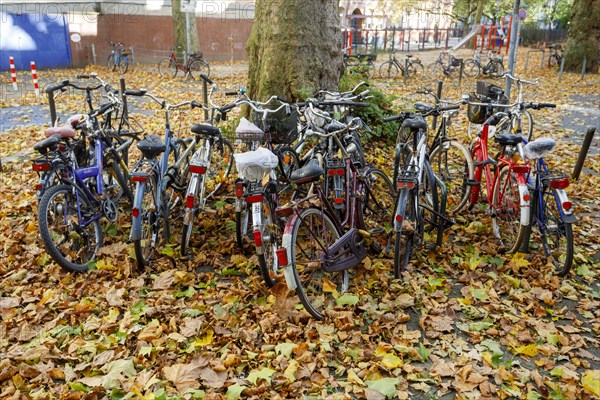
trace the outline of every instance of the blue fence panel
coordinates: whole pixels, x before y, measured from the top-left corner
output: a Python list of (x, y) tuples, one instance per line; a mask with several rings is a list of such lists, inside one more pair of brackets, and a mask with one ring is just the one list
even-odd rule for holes
[(35, 61), (37, 68), (65, 67), (71, 65), (71, 52), (67, 20), (65, 15), (37, 14), (18, 14), (0, 13), (0, 70), (5, 71), (10, 69), (9, 60), (10, 55), (14, 58), (16, 70), (30, 70), (30, 61)]

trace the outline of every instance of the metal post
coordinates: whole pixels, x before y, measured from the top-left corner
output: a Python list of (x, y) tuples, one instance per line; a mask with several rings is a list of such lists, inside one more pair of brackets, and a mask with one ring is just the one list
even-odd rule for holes
[[(439, 98), (440, 100), (442, 96), (443, 82), (442, 80), (438, 81), (438, 82), (436, 94), (437, 99), (436, 100), (436, 105), (439, 104)], [(435, 131), (437, 126), (437, 117), (435, 114), (432, 119), (432, 130)]]
[(407, 49), (408, 52), (410, 52), (410, 41), (411, 31), (409, 27), (408, 32)]
[(375, 55), (377, 53), (378, 41), (378, 30), (376, 27), (375, 31), (375, 35), (374, 46), (375, 47), (374, 51)]
[(459, 71), (458, 82), (458, 86), (461, 87), (462, 78), (464, 69), (464, 64), (462, 58), (460, 61)]
[[(582, 81), (584, 80), (585, 70), (586, 72), (587, 57), (588, 56), (584, 55), (582, 68), (581, 75), (581, 76), (580, 80)], [(562, 59), (563, 61), (565, 57), (563, 55), (561, 62), (562, 64)]]
[(572, 176), (572, 180), (577, 180), (579, 177), (586, 157), (594, 135), (596, 128), (594, 127), (588, 127), (584, 139), (574, 170)]
[(407, 82), (408, 70), (408, 58), (405, 58), (404, 63), (403, 76), (404, 84), (408, 83)]
[(54, 91), (46, 93), (48, 94), (48, 100), (50, 112), (51, 122), (51, 126), (54, 127), (57, 120), (56, 110), (54, 98)]
[[(518, 43), (519, 29), (519, 25), (520, 21), (518, 13), (519, 13), (520, 0), (514, 0), (514, 6), (513, 10), (511, 31), (510, 44), (509, 56), (508, 61), (508, 71), (510, 75), (514, 76), (514, 72), (516, 61), (516, 55)], [(512, 82), (510, 78), (506, 76), (505, 90), (505, 94), (510, 103), (510, 91)]]
[(545, 52), (545, 50), (543, 49), (541, 50), (542, 54), (540, 66), (540, 69), (542, 69), (544, 64)]
[(130, 47), (130, 52), (131, 61), (130, 63), (131, 71), (132, 73), (135, 69), (135, 63), (134, 52), (134, 48), (132, 47)]
[(388, 36), (387, 27), (385, 28), (384, 37), (384, 51), (388, 50), (387, 49), (387, 42)]
[(526, 74), (527, 72), (529, 59), (530, 57), (531, 51), (528, 51), (527, 54), (523, 73)]
[(188, 56), (191, 52), (190, 48), (191, 44), (190, 33), (190, 13), (186, 11), (186, 54), (184, 58), (184, 62), (187, 63), (187, 58)]
[(450, 31), (448, 27), (446, 30), (446, 37), (445, 44), (445, 48), (448, 48), (449, 34)]
[(395, 36), (396, 30), (395, 25), (392, 29), (392, 53), (395, 49)]
[(562, 79), (564, 69), (565, 57), (563, 57), (561, 61), (561, 63), (559, 73), (558, 82), (560, 83)]
[(123, 116), (124, 118), (128, 118), (128, 114), (127, 97), (125, 94), (126, 87), (125, 82), (125, 80), (122, 76), (119, 81), (120, 85), (120, 91), (121, 99), (123, 103)]
[(206, 80), (203, 79), (203, 100), (205, 108), (204, 111), (205, 120), (208, 120), (209, 118), (208, 107), (209, 109), (208, 98), (208, 85), (206, 81)]

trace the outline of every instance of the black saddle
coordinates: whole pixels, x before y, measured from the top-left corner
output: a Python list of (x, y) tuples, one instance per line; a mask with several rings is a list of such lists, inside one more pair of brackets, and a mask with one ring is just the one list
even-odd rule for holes
[(137, 144), (138, 149), (141, 151), (146, 158), (151, 159), (156, 158), (160, 154), (165, 151), (166, 147), (164, 143), (161, 138), (157, 135), (152, 134), (147, 136)]
[(49, 149), (55, 146), (60, 142), (61, 136), (60, 134), (55, 134), (39, 142), (34, 145), (33, 149), (37, 151), (41, 154), (46, 154), (48, 150)]
[(191, 129), (192, 132), (197, 134), (216, 137), (220, 135), (220, 131), (218, 128), (211, 125), (205, 124), (194, 124)]
[(488, 88), (488, 92), (493, 95), (496, 96), (502, 95), (504, 94), (504, 90), (500, 87), (495, 85), (490, 85)]
[(501, 134), (494, 137), (495, 141), (501, 145), (516, 145), (523, 142), (523, 137), (519, 135), (510, 134), (504, 133)]
[(323, 128), (329, 133), (341, 130), (345, 128), (345, 125), (337, 121), (334, 120), (328, 124)]
[(319, 165), (319, 161), (315, 158), (313, 158), (303, 167), (292, 172), (290, 180), (295, 183), (305, 183), (314, 181), (319, 179), (324, 173), (323, 168)]
[(403, 129), (404, 128), (408, 128), (412, 130), (425, 129), (427, 129), (427, 124), (425, 120), (423, 118), (419, 117), (413, 117), (411, 118), (405, 119), (402, 124)]
[(433, 107), (425, 103), (421, 102), (415, 102), (414, 105), (415, 109), (420, 113), (422, 114), (426, 114), (432, 111), (433, 109)]

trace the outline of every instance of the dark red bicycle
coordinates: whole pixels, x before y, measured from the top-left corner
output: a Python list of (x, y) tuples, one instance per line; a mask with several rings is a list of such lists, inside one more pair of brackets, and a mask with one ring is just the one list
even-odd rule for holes
[(208, 77), (210, 74), (210, 66), (203, 58), (202, 52), (187, 54), (187, 62), (183, 63), (183, 64), (178, 61), (173, 48), (171, 48), (169, 57), (162, 59), (158, 64), (158, 68), (160, 75), (164, 78), (173, 78), (177, 75), (179, 71), (182, 71), (184, 75), (196, 80), (200, 80), (200, 75), (204, 74)]

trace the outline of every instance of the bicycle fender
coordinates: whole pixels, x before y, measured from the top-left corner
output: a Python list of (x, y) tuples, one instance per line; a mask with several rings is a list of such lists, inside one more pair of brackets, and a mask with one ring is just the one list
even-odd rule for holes
[(131, 241), (137, 240), (141, 240), (142, 205), (146, 182), (136, 182), (136, 188), (134, 198), (133, 209), (137, 208), (140, 212), (137, 217), (132, 214), (132, 223), (130, 237)]
[(577, 217), (573, 214), (573, 210), (571, 209), (567, 211), (561, 205), (565, 203), (570, 201), (569, 200), (565, 190), (563, 189), (556, 189), (556, 192), (559, 199), (560, 204), (559, 208), (561, 212), (563, 221), (567, 223), (573, 223), (577, 222)]
[(530, 197), (528, 187), (526, 182), (520, 182), (522, 179), (517, 178), (518, 182), (519, 180), (519, 191), (521, 211), (520, 224), (527, 227), (530, 223)]
[(297, 218), (298, 218), (298, 214), (294, 213), (288, 220), (285, 227), (284, 232), (282, 239), (282, 247), (286, 249), (287, 256), (288, 260), (288, 265), (283, 267), (283, 271), (287, 286), (289, 290), (295, 290), (297, 285), (295, 280), (291, 263), (292, 261), (292, 253), (291, 248), (293, 227)]
[(252, 218), (253, 232), (259, 231), (262, 239), (257, 243), (255, 237), (255, 245), (257, 254), (260, 255), (264, 254), (264, 247), (262, 244), (263, 225), (261, 216), (262, 206), (262, 202), (255, 202), (250, 204), (252, 211)]
[(410, 194), (410, 190), (406, 189), (402, 189), (398, 196), (398, 200), (395, 211), (394, 220), (394, 232), (400, 232), (404, 218), (406, 205), (408, 198)]
[[(198, 174), (192, 174), (190, 179), (186, 193), (185, 200), (185, 210), (183, 223), (186, 225), (190, 224), (193, 213), (194, 204), (197, 191), (198, 178)], [(191, 195), (194, 199), (190, 208), (187, 200)]]

